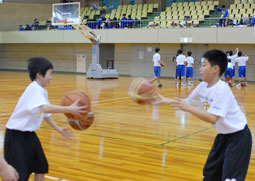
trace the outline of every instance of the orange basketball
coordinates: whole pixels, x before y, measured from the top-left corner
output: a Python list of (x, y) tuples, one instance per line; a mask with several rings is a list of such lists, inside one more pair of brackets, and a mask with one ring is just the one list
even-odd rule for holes
[(166, 65), (164, 63), (160, 63), (161, 67), (164, 67)]
[(68, 119), (68, 121), (70, 125), (73, 129), (80, 130), (84, 130), (89, 128), (92, 124), (94, 120), (94, 113), (92, 112), (88, 112), (88, 113), (85, 119), (83, 120), (76, 120)]
[(156, 89), (154, 85), (152, 83), (145, 79), (139, 78), (135, 79), (134, 79), (130, 85), (129, 90), (129, 95), (133, 101), (139, 104), (143, 104), (150, 103), (154, 98), (155, 100), (156, 94)]
[(90, 106), (91, 106), (89, 97), (84, 93), (80, 91), (73, 91), (66, 93), (62, 99), (61, 105), (64, 106), (69, 106), (78, 99), (79, 99), (78, 106), (88, 106), (83, 110), (87, 111), (86, 113), (82, 113), (80, 117), (77, 117), (69, 113), (65, 113), (65, 116), (70, 119), (73, 120), (85, 120), (87, 116), (87, 114), (90, 110)]
[(247, 84), (243, 81), (241, 83), (242, 88), (243, 87)]

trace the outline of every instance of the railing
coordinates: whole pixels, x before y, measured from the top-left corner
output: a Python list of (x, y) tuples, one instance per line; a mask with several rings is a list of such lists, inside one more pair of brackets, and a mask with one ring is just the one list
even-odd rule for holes
[[(184, 20), (176, 19), (172, 19), (160, 20), (154, 21), (154, 19), (134, 20), (129, 20), (121, 21), (123, 20), (115, 21), (87, 21), (86, 25), (93, 29), (117, 29), (148, 28), (179, 28), (202, 27), (223, 26), (224, 24), (224, 19), (218, 18), (214, 18), (194, 19), (187, 18)], [(41, 26), (40, 24), (35, 26), (33, 25), (28, 25), (6, 24), (1, 24), (0, 27), (0, 31), (13, 31), (18, 30), (23, 31), (27, 31), (50, 30), (73, 30), (72, 26), (54, 26), (49, 22)], [(228, 26), (241, 26), (239, 25), (250, 26), (251, 24), (251, 19), (247, 19), (245, 20), (241, 18), (241, 19), (228, 20)]]

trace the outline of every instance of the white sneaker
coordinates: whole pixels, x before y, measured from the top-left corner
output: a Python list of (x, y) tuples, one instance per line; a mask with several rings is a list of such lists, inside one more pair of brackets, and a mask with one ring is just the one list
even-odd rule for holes
[(185, 83), (181, 83), (181, 86), (184, 87), (187, 85)]
[(241, 84), (240, 83), (235, 86), (237, 87), (241, 87)]

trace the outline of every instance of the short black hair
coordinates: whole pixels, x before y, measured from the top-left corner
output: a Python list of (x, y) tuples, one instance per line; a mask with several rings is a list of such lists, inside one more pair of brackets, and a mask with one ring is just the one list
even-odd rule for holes
[(180, 48), (177, 52), (178, 56), (180, 54), (182, 54), (182, 52), (183, 52)]
[(229, 51), (226, 51), (226, 55), (230, 54), (229, 53)]
[(203, 56), (203, 58), (206, 58), (209, 62), (212, 65), (210, 66), (218, 65), (220, 69), (220, 75), (218, 76), (221, 76), (225, 71), (227, 67), (228, 61), (226, 54), (220, 50), (218, 50), (214, 49), (216, 50), (211, 50), (206, 52)]
[(155, 51), (157, 54), (160, 50), (160, 48), (158, 47), (157, 48), (156, 46)]
[(233, 55), (233, 51), (230, 50), (229, 53), (230, 57), (231, 56)]
[(222, 8), (225, 8), (225, 5), (222, 5)]
[(36, 74), (39, 73), (43, 75), (43, 77), (44, 77), (46, 73), (49, 69), (53, 69), (53, 65), (52, 64), (48, 59), (41, 57), (33, 57), (35, 58), (30, 58), (28, 61), (28, 65), (27, 67), (29, 74), (31, 80), (34, 81), (36, 77)]
[(191, 56), (192, 54), (191, 50), (190, 52), (189, 50), (187, 53), (188, 56)]
[(238, 51), (238, 55), (239, 57), (242, 56), (242, 51)]

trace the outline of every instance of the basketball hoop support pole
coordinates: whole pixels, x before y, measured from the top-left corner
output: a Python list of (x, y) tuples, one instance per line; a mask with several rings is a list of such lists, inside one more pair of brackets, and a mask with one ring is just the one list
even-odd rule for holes
[(101, 35), (96, 36), (96, 35), (90, 28), (83, 24), (74, 24), (76, 25), (72, 25), (75, 29), (81, 33), (81, 34), (92, 42), (92, 62), (86, 74), (87, 76), (87, 78), (98, 78), (102, 79), (107, 78), (118, 78), (118, 73), (116, 69), (102, 69), (102, 68), (99, 62), (99, 46), (101, 42)]

